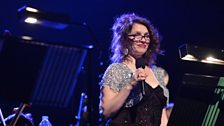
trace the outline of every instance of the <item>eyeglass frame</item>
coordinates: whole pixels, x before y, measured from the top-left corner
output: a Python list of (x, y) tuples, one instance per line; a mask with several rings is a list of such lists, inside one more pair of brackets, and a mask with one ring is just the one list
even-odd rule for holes
[[(136, 41), (141, 41), (144, 37), (145, 41), (145, 42), (150, 42), (150, 35), (148, 34), (143, 35), (137, 34), (129, 34), (126, 36), (131, 37), (132, 37), (134, 38), (130, 40)], [(140, 38), (135, 38), (138, 37)], [(148, 38), (147, 39), (147, 37), (148, 37)], [(130, 39), (131, 38), (129, 38), (129, 39)], [(138, 40), (136, 40), (136, 39), (137, 39)], [(148, 43), (148, 44), (149, 44), (150, 43)]]

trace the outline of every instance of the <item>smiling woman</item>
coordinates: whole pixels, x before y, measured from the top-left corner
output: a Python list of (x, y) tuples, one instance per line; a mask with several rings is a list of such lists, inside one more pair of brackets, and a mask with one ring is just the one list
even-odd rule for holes
[[(169, 94), (168, 90), (166, 86), (168, 80), (167, 78), (168, 76), (164, 69), (161, 68), (154, 65), (155, 63), (156, 56), (159, 52), (160, 43), (158, 34), (156, 30), (152, 25), (146, 18), (140, 17), (134, 14), (124, 14), (116, 19), (112, 29), (114, 34), (113, 35), (113, 39), (111, 45), (112, 55), (111, 59), (112, 63), (107, 69), (104, 74), (103, 78), (101, 82), (102, 86), (101, 91), (102, 95), (101, 104), (100, 104), (103, 111), (102, 113), (104, 117), (106, 124), (112, 126), (135, 125), (166, 126), (168, 119), (167, 114), (164, 107), (168, 104)], [(139, 59), (141, 59), (141, 65), (139, 65)]]
[[(137, 42), (149, 44), (150, 40), (150, 36), (146, 27), (143, 25), (136, 23), (137, 24), (133, 24), (132, 30), (130, 34), (128, 35), (129, 39), (130, 39), (134, 42)], [(146, 31), (145, 33), (141, 33), (141, 30)], [(143, 37), (145, 41), (142, 41)]]

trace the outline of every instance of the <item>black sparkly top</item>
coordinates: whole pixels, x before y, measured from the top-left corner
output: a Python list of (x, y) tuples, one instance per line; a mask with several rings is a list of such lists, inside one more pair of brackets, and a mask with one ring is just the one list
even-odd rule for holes
[(162, 111), (162, 110), (166, 104), (166, 102), (167, 98), (165, 97), (163, 93), (163, 89), (159, 86), (158, 86), (155, 88), (153, 88), (147, 84), (145, 84), (145, 88), (146, 94), (140, 102), (134, 106), (129, 108), (123, 107), (120, 110), (109, 122), (108, 120), (108, 125), (113, 126), (125, 126), (123, 125), (132, 126), (160, 126)]
[[(141, 84), (137, 84), (131, 92), (125, 103), (121, 109), (112, 117), (108, 120), (107, 121), (107, 125), (116, 126), (121, 126), (125, 125), (130, 126), (137, 126), (135, 125), (144, 126), (159, 126), (161, 120), (162, 110), (166, 105), (168, 102), (169, 98), (169, 94), (168, 89), (164, 86), (163, 77), (163, 73), (164, 69), (155, 66), (153, 67), (152, 68), (153, 72), (159, 82), (159, 84), (156, 88), (152, 88), (149, 84), (145, 83), (145, 91), (146, 93), (143, 97), (141, 90)], [(118, 93), (130, 80), (130, 74), (132, 74), (132, 72), (125, 64), (121, 63), (116, 63), (111, 65), (110, 65), (105, 73), (101, 83), (103, 87), (104, 86), (108, 86), (113, 90)]]

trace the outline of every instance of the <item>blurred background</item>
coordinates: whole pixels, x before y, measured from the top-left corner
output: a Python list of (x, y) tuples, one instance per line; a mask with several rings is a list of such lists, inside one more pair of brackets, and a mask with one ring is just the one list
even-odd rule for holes
[[(182, 81), (183, 73), (189, 73), (216, 76), (224, 76), (223, 65), (217, 65), (201, 63), (194, 63), (187, 61), (182, 61), (179, 56), (178, 47), (185, 43), (217, 49), (223, 49), (224, 19), (223, 15), (224, 11), (224, 3), (220, 0), (181, 0), (177, 1), (173, 0), (115, 0), (111, 1), (99, 0), (95, 1), (91, 0), (49, 0), (45, 1), (41, 0), (9, 0), (5, 1), (0, 1), (0, 30), (1, 36), (7, 35), (19, 38), (23, 36), (28, 36), (33, 38), (28, 40), (20, 39), (1, 40), (0, 49), (1, 63), (1, 67), (0, 83), (2, 91), (1, 96), (0, 105), (4, 118), (11, 114), (14, 107), (18, 107), (22, 103), (32, 102), (31, 107), (27, 107), (23, 112), (32, 113), (34, 123), (38, 125), (41, 120), (41, 116), (48, 115), (50, 120), (54, 126), (63, 126), (77, 123), (76, 115), (77, 117), (80, 104), (80, 97), (82, 92), (86, 93), (88, 97), (84, 102), (88, 107), (88, 122), (93, 125), (98, 125), (99, 114), (98, 107), (100, 86), (99, 85), (102, 75), (105, 70), (110, 63), (109, 58), (110, 55), (109, 48), (112, 36), (111, 28), (115, 18), (124, 13), (135, 13), (150, 19), (159, 32), (162, 37), (161, 46), (165, 53), (157, 58), (157, 65), (166, 69), (170, 77), (170, 79), (168, 87), (170, 91), (170, 101), (174, 102), (176, 97), (177, 91)], [(27, 5), (47, 12), (51, 12), (68, 16), (72, 22), (69, 26), (63, 29), (58, 29), (24, 23), (18, 17), (18, 9), (24, 6)], [(11, 40), (16, 43), (10, 43)]]

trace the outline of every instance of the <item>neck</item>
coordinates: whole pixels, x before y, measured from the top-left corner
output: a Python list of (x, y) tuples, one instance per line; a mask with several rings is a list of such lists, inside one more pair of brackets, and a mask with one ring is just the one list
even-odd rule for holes
[(135, 56), (129, 55), (124, 61), (125, 63), (129, 63), (134, 64), (136, 63), (136, 59), (141, 58), (141, 56)]
[(132, 72), (134, 72), (136, 70), (135, 65), (136, 61), (134, 57), (130, 55), (122, 62), (127, 65)]
[(143, 56), (141, 55), (136, 54), (134, 55), (130, 55), (136, 59), (141, 58)]

